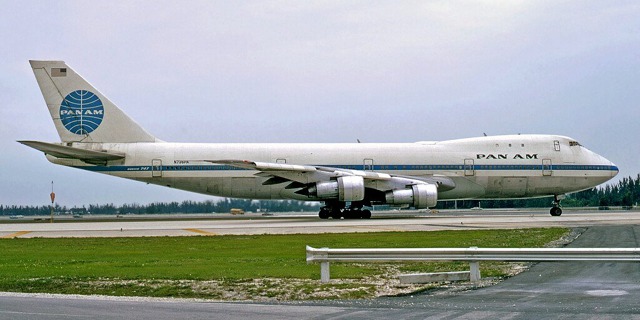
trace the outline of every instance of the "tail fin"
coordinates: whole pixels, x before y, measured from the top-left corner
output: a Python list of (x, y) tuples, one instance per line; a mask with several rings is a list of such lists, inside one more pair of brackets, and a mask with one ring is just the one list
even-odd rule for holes
[(31, 60), (30, 63), (58, 133), (63, 142), (108, 142), (112, 143), (127, 142), (154, 142), (159, 140), (147, 132), (84, 79), (70, 68), (62, 61), (35, 61)]

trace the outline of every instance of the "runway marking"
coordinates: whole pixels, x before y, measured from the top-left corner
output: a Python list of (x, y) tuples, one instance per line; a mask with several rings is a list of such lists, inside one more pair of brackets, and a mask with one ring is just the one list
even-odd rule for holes
[(375, 230), (390, 232), (402, 232), (406, 231), (406, 230), (398, 228), (393, 228), (382, 226), (370, 225), (372, 226), (348, 226), (348, 227), (356, 229)]
[(69, 317), (87, 317), (87, 315), (83, 315), (65, 314), (45, 313), (24, 312), (14, 311), (0, 311), (0, 314), (11, 314), (28, 315), (47, 316), (51, 317), (52, 316), (61, 316), (66, 318)]
[(627, 291), (623, 290), (590, 290), (585, 292), (588, 293), (586, 294), (593, 296), (599, 296), (603, 297), (610, 296), (616, 296), (627, 295), (628, 293)]
[(19, 231), (14, 233), (2, 236), (0, 236), (0, 238), (14, 238), (33, 232), (31, 231)]
[(217, 235), (216, 233), (212, 233), (207, 231), (202, 230), (193, 228), (189, 228), (184, 230), (191, 232), (202, 234), (202, 235), (213, 236)]

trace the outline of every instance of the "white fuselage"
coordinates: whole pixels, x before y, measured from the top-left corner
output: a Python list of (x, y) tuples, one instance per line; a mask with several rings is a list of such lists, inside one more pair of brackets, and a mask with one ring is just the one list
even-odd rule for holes
[(607, 159), (587, 149), (568, 137), (548, 135), (511, 135), (473, 138), (436, 142), (396, 143), (295, 144), (209, 144), (157, 142), (153, 143), (73, 143), (74, 147), (125, 154), (124, 160), (110, 161), (104, 165), (90, 165), (79, 160), (63, 159), (47, 156), (52, 162), (144, 182), (212, 195), (237, 198), (319, 200), (311, 196), (294, 193), (296, 190), (286, 188), (286, 183), (263, 185), (267, 177), (256, 175), (257, 171), (217, 164), (215, 160), (231, 159), (318, 166), (378, 172), (414, 177), (446, 176), (455, 183), (455, 187), (438, 191), (438, 200), (482, 198), (511, 198), (534, 197), (563, 194), (590, 188), (605, 182), (617, 174), (618, 168)]

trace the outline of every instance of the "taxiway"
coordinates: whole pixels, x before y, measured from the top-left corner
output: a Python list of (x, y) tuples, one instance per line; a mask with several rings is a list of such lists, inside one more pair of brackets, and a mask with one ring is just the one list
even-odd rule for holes
[[(118, 319), (122, 318), (159, 320), (180, 318), (189, 319), (245, 319), (249, 318), (274, 319), (500, 319), (640, 319), (640, 266), (636, 263), (624, 263), (547, 262), (537, 264), (529, 270), (494, 286), (455, 294), (440, 295), (428, 292), (401, 297), (391, 297), (368, 300), (301, 302), (277, 304), (235, 303), (174, 299), (127, 298), (33, 294), (0, 293), (0, 319)], [(577, 239), (568, 247), (640, 247), (640, 227), (636, 225), (591, 226)]]
[(0, 224), (0, 238), (65, 237), (129, 237), (152, 236), (199, 236), (265, 234), (341, 233), (362, 232), (430, 231), (441, 230), (498, 229), (553, 227), (583, 227), (587, 226), (640, 224), (640, 211), (576, 211), (566, 210), (562, 216), (552, 217), (545, 211), (539, 210), (507, 211), (485, 211), (454, 211), (425, 215), (418, 214), (401, 216), (390, 214), (379, 214), (372, 219), (336, 220), (321, 220), (314, 216), (306, 215), (248, 216), (236, 218), (205, 218), (193, 220), (159, 218), (164, 220), (131, 221), (124, 219), (113, 219), (109, 221), (55, 221), (51, 224), (47, 221), (7, 223)]

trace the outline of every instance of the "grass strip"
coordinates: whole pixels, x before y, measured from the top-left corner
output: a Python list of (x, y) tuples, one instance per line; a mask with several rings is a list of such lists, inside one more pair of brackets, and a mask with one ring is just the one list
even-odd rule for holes
[[(319, 279), (319, 266), (305, 264), (305, 245), (316, 247), (349, 248), (378, 247), (382, 248), (441, 247), (540, 247), (566, 234), (569, 230), (562, 228), (545, 229), (406, 232), (331, 234), (163, 237), (122, 238), (0, 239), (0, 291), (65, 293), (74, 294), (102, 294), (124, 296), (193, 297), (232, 300), (265, 297), (283, 300), (304, 297), (322, 298), (367, 297), (375, 293), (375, 286), (369, 280), (389, 272), (390, 265), (402, 271), (452, 271), (469, 269), (466, 263), (420, 263), (368, 264), (333, 263), (331, 273), (332, 279), (344, 279), (349, 281), (323, 285), (314, 280)], [(491, 263), (481, 267), (484, 276), (506, 276), (505, 264)]]

